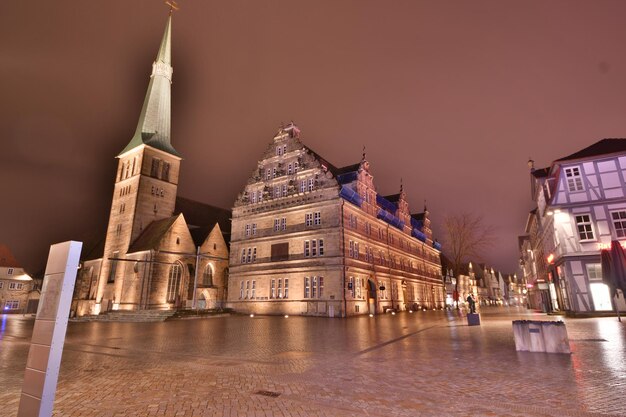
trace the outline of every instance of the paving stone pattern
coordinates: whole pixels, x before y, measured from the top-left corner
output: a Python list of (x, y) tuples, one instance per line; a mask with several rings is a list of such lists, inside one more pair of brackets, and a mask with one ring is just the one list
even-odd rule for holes
[[(148, 323), (69, 323), (54, 411), (57, 417), (116, 416), (229, 416), (280, 417), (299, 416), (622, 416), (626, 415), (626, 325), (613, 318), (565, 319), (572, 349), (572, 355), (515, 352), (511, 321), (517, 319), (557, 320), (562, 319), (513, 308), (483, 309), (481, 326), (467, 327), (464, 317), (452, 312), (435, 311), (343, 319), (303, 317), (254, 317), (240, 316)], [(33, 321), (19, 316), (0, 316), (0, 416), (16, 416)]]

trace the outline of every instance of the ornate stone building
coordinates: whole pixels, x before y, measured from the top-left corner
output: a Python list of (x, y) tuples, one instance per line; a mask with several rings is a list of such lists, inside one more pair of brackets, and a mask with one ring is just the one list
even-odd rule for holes
[(400, 193), (385, 197), (377, 192), (369, 163), (364, 153), (360, 163), (338, 169), (300, 142), (300, 130), (292, 123), (278, 130), (233, 208), (228, 305), (238, 311), (247, 313), (320, 315), (333, 317), (421, 308), (442, 308), (444, 304), (444, 290), (440, 272), (440, 244), (433, 242), (428, 211), (411, 214), (405, 193), (400, 186)]
[(135, 134), (119, 155), (110, 215), (103, 248), (87, 254), (76, 285), (74, 309), (77, 315), (94, 314), (110, 310), (127, 310), (197, 308), (220, 307), (225, 299), (228, 269), (228, 255), (227, 236), (230, 226), (229, 211), (176, 197), (181, 158), (170, 142), (170, 103), (172, 75), (171, 56), (171, 18), (170, 14), (156, 60), (153, 64), (151, 77)]

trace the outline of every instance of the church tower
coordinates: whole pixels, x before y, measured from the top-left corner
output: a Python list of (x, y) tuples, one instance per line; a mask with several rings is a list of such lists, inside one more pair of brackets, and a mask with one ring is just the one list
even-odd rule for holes
[(133, 309), (131, 305), (125, 306), (121, 298), (124, 277), (133, 273), (135, 262), (123, 261), (131, 245), (148, 225), (154, 221), (170, 217), (174, 214), (181, 158), (170, 142), (171, 100), (171, 86), (173, 70), (171, 64), (171, 23), (172, 17), (170, 12), (157, 56), (153, 64), (149, 84), (135, 133), (128, 144), (117, 157), (118, 165), (109, 220), (107, 230), (102, 265), (99, 275), (96, 298), (96, 314), (111, 308)]

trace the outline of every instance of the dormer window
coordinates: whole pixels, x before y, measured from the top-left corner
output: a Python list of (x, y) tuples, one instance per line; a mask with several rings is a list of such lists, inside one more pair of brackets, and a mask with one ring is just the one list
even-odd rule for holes
[(584, 189), (582, 181), (582, 178), (579, 167), (573, 167), (571, 168), (565, 168), (565, 172), (567, 183), (568, 188), (570, 192), (583, 191)]

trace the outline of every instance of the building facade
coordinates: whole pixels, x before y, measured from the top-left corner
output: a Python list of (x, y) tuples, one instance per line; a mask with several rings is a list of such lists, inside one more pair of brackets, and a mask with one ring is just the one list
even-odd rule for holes
[(269, 314), (295, 314), (340, 317), (350, 315), (422, 308), (443, 308), (445, 295), (441, 276), (440, 245), (433, 241), (428, 210), (411, 215), (404, 191), (385, 197), (377, 192), (365, 153), (360, 163), (338, 169), (301, 143), (299, 129), (292, 123), (278, 130), (233, 208), (228, 305), (239, 312)]
[(225, 300), (228, 271), (228, 238), (230, 211), (177, 197), (181, 157), (171, 144), (170, 137), (172, 67), (171, 62), (171, 24), (172, 18), (170, 13), (156, 59), (153, 64), (148, 88), (135, 133), (128, 144), (117, 157), (118, 164), (108, 225), (103, 247), (88, 254), (83, 261), (76, 288), (73, 310), (79, 316), (115, 310), (206, 308), (222, 307)]
[(0, 243), (0, 306), (2, 314), (13, 313), (36, 313), (40, 292), (35, 286), (35, 282), (25, 271), (16, 260), (7, 246)]
[[(626, 244), (626, 139), (604, 139), (578, 152), (555, 161), (542, 175), (530, 175), (533, 180), (533, 196), (537, 206), (529, 225), (530, 232), (527, 239), (521, 239), (522, 245), (521, 262), (527, 275), (536, 281), (530, 282), (550, 295), (550, 309), (579, 313), (611, 311), (615, 302), (620, 310), (626, 309), (622, 295), (612, 301), (608, 288), (602, 281), (600, 254), (601, 249), (609, 247), (611, 240), (618, 240)], [(535, 171), (531, 163), (531, 174)]]

